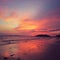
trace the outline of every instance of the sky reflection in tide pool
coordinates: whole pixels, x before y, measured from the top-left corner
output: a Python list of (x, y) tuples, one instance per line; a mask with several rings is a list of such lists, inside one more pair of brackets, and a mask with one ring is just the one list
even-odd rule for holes
[(22, 59), (23, 60), (28, 58), (29, 56), (34, 55), (35, 56), (36, 55), (37, 56), (39, 54), (41, 56), (45, 54), (46, 52), (47, 50), (48, 52), (49, 47), (53, 44), (54, 44), (56, 40), (52, 39), (49, 40), (49, 39), (44, 40), (46, 39), (39, 39), (37, 40), (31, 40), (25, 41), (21, 41), (15, 44), (10, 44), (2, 46), (0, 46), (0, 54), (3, 56), (8, 57), (12, 56), (13, 57), (21, 57)]

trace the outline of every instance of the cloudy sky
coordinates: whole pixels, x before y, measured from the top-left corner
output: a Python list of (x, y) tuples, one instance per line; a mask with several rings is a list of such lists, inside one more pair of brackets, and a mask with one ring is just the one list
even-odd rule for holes
[(7, 34), (19, 34), (23, 35), (21, 34), (25, 35), (29, 35), (42, 34), (48, 34), (46, 33), (51, 34), (60, 33), (60, 5), (59, 0), (0, 0), (0, 33)]

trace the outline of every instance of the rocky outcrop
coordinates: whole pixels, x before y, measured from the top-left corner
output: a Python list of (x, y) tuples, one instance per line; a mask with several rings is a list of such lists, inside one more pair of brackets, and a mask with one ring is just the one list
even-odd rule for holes
[(58, 35), (55, 36), (60, 38), (60, 34)]
[(34, 37), (50, 37), (50, 35), (43, 34), (39, 34)]

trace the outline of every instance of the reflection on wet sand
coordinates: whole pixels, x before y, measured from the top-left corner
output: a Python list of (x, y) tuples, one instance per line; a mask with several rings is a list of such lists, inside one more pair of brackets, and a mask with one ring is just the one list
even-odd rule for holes
[[(4, 58), (0, 57), (1, 58), (1, 60), (49, 60), (50, 59), (50, 60), (53, 60), (53, 56), (56, 56), (57, 59), (57, 55), (56, 54), (59, 54), (59, 47), (60, 45), (59, 45), (60, 42), (59, 39), (57, 40), (57, 39), (50, 39), (48, 40), (48, 39), (38, 39), (38, 40), (19, 41), (18, 43), (15, 44), (9, 44), (9, 45), (0, 46), (0, 55), (5, 57)], [(58, 55), (58, 58), (59, 58), (59, 55)], [(47, 57), (47, 56), (49, 56)], [(52, 56), (50, 57), (50, 56)], [(58, 51), (58, 52), (57, 52)], [(53, 54), (52, 54), (53, 53)], [(54, 55), (55, 54), (55, 55)], [(49, 58), (48, 57), (49, 57)], [(54, 60), (55, 60), (55, 59)]]

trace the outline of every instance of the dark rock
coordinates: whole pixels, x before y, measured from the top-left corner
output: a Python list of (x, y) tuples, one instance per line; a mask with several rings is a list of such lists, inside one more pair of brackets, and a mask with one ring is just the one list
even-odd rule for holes
[(34, 36), (36, 37), (51, 37), (49, 35), (43, 34), (39, 34), (39, 35)]
[(56, 35), (56, 37), (60, 37), (60, 33), (59, 35)]

